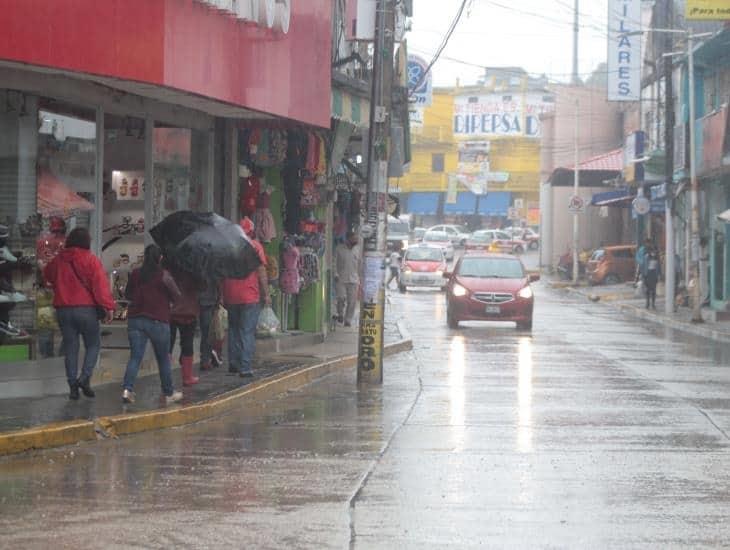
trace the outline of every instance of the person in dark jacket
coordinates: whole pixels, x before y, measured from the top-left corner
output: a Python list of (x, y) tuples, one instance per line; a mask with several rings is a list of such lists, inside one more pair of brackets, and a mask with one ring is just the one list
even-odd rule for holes
[(181, 297), (180, 290), (171, 275), (161, 267), (162, 257), (161, 249), (155, 245), (150, 245), (145, 248), (143, 265), (131, 272), (124, 296), (130, 301), (128, 312), (128, 334), (130, 346), (130, 356), (124, 377), (122, 399), (126, 403), (133, 403), (135, 399), (133, 388), (148, 340), (151, 341), (158, 366), (163, 396), (167, 404), (182, 400), (182, 393), (174, 390), (172, 378), (169, 352), (171, 304)]
[[(78, 400), (80, 388), (86, 397), (94, 397), (94, 393), (90, 385), (90, 380), (99, 356), (101, 340), (99, 311), (105, 311), (105, 322), (111, 321), (115, 305), (105, 271), (101, 262), (90, 250), (91, 238), (87, 229), (78, 227), (72, 230), (66, 238), (65, 248), (45, 266), (43, 274), (46, 285), (54, 290), (54, 304), (63, 341), (65, 369), (70, 390), (69, 399)], [(85, 353), (81, 374), (78, 378), (79, 336), (84, 340)]]
[(643, 275), (646, 292), (646, 308), (656, 309), (655, 300), (656, 302), (656, 289), (661, 273), (659, 256), (657, 250), (652, 246), (648, 251), (644, 260), (645, 267)]
[(182, 373), (183, 385), (190, 386), (199, 383), (199, 378), (193, 375), (194, 340), (197, 320), (200, 312), (199, 299), (199, 285), (190, 274), (177, 270), (173, 270), (172, 275), (182, 295), (172, 304), (170, 329), (171, 335), (169, 349), (171, 355), (173, 351), (177, 333), (180, 333), (180, 354), (179, 361)]
[(221, 365), (221, 358), (220, 350), (213, 347), (210, 336), (210, 329), (213, 318), (220, 300), (219, 284), (213, 281), (209, 281), (206, 287), (199, 293), (199, 300), (200, 312), (199, 317), (201, 337), (200, 340), (200, 366), (201, 370), (208, 370)]

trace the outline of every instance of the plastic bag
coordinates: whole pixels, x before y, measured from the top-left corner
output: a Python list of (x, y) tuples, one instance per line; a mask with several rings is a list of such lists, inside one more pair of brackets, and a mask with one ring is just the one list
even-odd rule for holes
[(209, 342), (214, 345), (224, 340), (228, 329), (228, 312), (222, 305), (218, 305), (212, 316), (208, 337)]
[(270, 336), (279, 331), (280, 327), (280, 322), (274, 311), (270, 306), (266, 306), (260, 313), (257, 326), (257, 333), (262, 336)]
[(640, 280), (635, 283), (634, 297), (641, 297), (645, 294), (645, 290), (643, 280), (640, 279)]

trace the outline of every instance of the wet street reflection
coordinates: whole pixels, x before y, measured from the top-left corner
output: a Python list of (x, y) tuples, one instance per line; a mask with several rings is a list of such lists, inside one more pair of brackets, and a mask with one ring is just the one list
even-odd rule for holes
[(196, 547), (317, 548), (632, 547), (638, 539), (650, 547), (718, 547), (730, 540), (730, 373), (728, 347), (636, 322), (607, 307), (575, 300), (538, 284), (534, 331), (529, 335), (509, 325), (473, 324), (452, 331), (446, 327), (443, 294), (435, 290), (390, 294), (389, 315), (409, 329), (415, 350), (386, 360), (383, 387), (357, 386), (353, 370), (337, 373), (298, 390), (261, 403), (243, 406), (220, 418), (187, 427), (0, 459), (0, 525), (3, 547), (155, 548)]

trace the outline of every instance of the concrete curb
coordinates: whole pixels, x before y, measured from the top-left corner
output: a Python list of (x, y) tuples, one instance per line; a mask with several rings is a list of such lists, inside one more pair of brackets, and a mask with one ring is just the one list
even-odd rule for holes
[(629, 304), (615, 304), (616, 308), (625, 313), (635, 317), (651, 321), (657, 324), (665, 326), (676, 330), (685, 332), (717, 341), (726, 343), (730, 343), (730, 334), (715, 330), (701, 324), (693, 324), (669, 318), (649, 312), (639, 307)]
[[(30, 450), (48, 449), (87, 441), (191, 424), (218, 416), (238, 406), (244, 401), (264, 400), (301, 386), (339, 370), (355, 367), (357, 358), (354, 354), (315, 365), (297, 368), (243, 387), (199, 403), (179, 407), (103, 417), (93, 420), (78, 420), (47, 424), (22, 430), (0, 433), (0, 456), (15, 454)], [(402, 339), (384, 346), (384, 355), (388, 357), (412, 349), (413, 345), (411, 339)]]

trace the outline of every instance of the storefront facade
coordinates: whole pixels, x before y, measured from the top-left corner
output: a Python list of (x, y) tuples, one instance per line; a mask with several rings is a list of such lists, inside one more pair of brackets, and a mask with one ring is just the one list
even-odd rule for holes
[(0, 360), (4, 373), (33, 372), (19, 384), (0, 378), (0, 396), (63, 392), (63, 352), (51, 304), (52, 294), (44, 286), (41, 269), (58, 251), (68, 230), (81, 225), (91, 230), (93, 251), (102, 259), (118, 306), (113, 324), (103, 327), (103, 351), (95, 382), (119, 380), (127, 359), (126, 314), (122, 295), (128, 273), (139, 264), (145, 244), (151, 242), (147, 230), (170, 213), (179, 210), (216, 211), (232, 218), (238, 215), (240, 184), (237, 139), (240, 128), (252, 123), (290, 124), (325, 136), (330, 125), (330, 52), (331, 8), (327, 0), (315, 0), (293, 6), (288, 33), (234, 18), (194, 0), (142, 1), (64, 1), (40, 8), (35, 2), (0, 0), (0, 10), (7, 15), (0, 24), (0, 159), (0, 223), (8, 227), (4, 245), (8, 253), (0, 274)]

